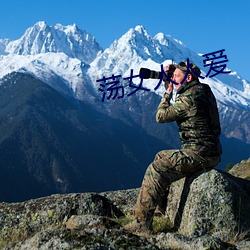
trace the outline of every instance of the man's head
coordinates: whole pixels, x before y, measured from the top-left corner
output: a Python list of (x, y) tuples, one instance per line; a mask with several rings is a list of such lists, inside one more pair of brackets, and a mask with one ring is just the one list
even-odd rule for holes
[[(176, 68), (173, 74), (172, 80), (179, 84), (177, 86), (175, 83), (175, 88), (178, 89), (182, 86), (182, 84), (193, 81), (194, 79), (198, 80), (197, 74), (198, 75), (200, 75), (201, 71), (200, 70), (195, 64), (191, 63), (189, 63), (189, 65), (192, 69), (192, 71), (189, 67), (189, 71), (185, 80), (184, 79), (188, 69), (188, 65), (187, 62), (181, 62), (178, 64), (173, 66), (177, 67)], [(180, 83), (184, 80), (184, 81), (181, 85)], [(194, 70), (196, 74), (193, 73)]]

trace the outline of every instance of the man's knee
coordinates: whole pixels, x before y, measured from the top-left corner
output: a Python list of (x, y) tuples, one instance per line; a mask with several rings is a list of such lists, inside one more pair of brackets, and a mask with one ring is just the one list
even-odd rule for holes
[(155, 161), (162, 159), (165, 159), (169, 157), (170, 154), (171, 156), (171, 153), (169, 153), (173, 150), (161, 150), (163, 151), (159, 151), (155, 156), (154, 162)]
[(152, 164), (153, 164), (158, 171), (163, 171), (167, 169), (172, 167), (172, 163), (171, 163), (170, 159), (172, 155), (175, 151), (176, 150), (163, 150), (159, 152), (155, 155), (155, 158)]

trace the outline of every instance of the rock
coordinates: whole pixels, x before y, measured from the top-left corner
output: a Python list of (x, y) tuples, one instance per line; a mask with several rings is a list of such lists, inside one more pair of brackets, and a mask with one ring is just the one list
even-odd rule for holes
[(140, 189), (138, 188), (135, 189), (123, 190), (114, 191), (110, 192), (104, 192), (99, 194), (102, 195), (108, 199), (112, 201), (112, 203), (120, 209), (123, 213), (128, 214), (132, 214), (137, 198)]
[(213, 170), (205, 172), (197, 172), (194, 176), (180, 180), (172, 184), (169, 191), (168, 200), (168, 205), (166, 210), (166, 214), (170, 220), (175, 226), (181, 234), (189, 236), (194, 235), (200, 236), (206, 234), (212, 235), (226, 241), (239, 233), (249, 231), (250, 229), (250, 219), (249, 215), (250, 207), (250, 181), (235, 177), (227, 173), (213, 169)]
[(0, 245), (10, 242), (16, 239), (22, 240), (46, 228), (55, 228), (64, 227), (69, 218), (73, 215), (89, 215), (102, 216), (112, 218), (118, 218), (124, 215), (121, 210), (114, 206), (110, 200), (98, 194), (84, 193), (86, 194), (77, 194), (55, 195), (51, 196), (19, 203), (0, 203)]
[(239, 163), (233, 166), (229, 171), (230, 174), (235, 176), (238, 177), (243, 178), (249, 180), (250, 180), (250, 158), (246, 160), (243, 160)]
[(83, 229), (88, 227), (89, 228), (104, 228), (108, 229), (113, 228), (120, 228), (120, 225), (109, 218), (107, 217), (98, 216), (94, 215), (74, 215), (70, 217), (70, 218), (66, 223), (66, 228), (69, 229)]
[(249, 240), (245, 240), (237, 242), (236, 245), (237, 250), (249, 250), (250, 248), (250, 240), (248, 239)]
[(25, 250), (29, 249), (36, 250), (67, 250), (76, 249), (87, 250), (108, 249), (112, 250), (125, 249), (132, 250), (136, 249), (149, 250), (156, 250), (160, 249), (154, 244), (149, 241), (144, 237), (140, 237), (120, 230), (108, 230), (98, 229), (89, 230), (88, 228), (81, 230), (70, 230), (64, 229), (50, 230), (42, 231), (21, 242), (10, 244), (3, 249), (6, 250)]
[(158, 243), (156, 244), (158, 245), (160, 249), (165, 248), (175, 249), (190, 250), (201, 250), (208, 249), (219, 250), (228, 249), (228, 245), (220, 240), (220, 239), (209, 235), (205, 235), (198, 237), (188, 237), (180, 234), (172, 233), (168, 233), (166, 234), (162, 233), (156, 239)]
[[(125, 231), (119, 223), (124, 219), (124, 215), (130, 216), (136, 201), (139, 189), (123, 190), (102, 193), (98, 194), (94, 193), (55, 195), (19, 203), (0, 203), (0, 249), (9, 250), (30, 249), (34, 250), (49, 249), (53, 250), (64, 249), (158, 249), (166, 250), (173, 249), (249, 249), (249, 238), (250, 220), (249, 216), (250, 206), (250, 181), (235, 177), (227, 173), (214, 169), (209, 171), (200, 171), (191, 177), (185, 178), (173, 183), (170, 188), (167, 203), (166, 215), (175, 227), (176, 232), (161, 231), (152, 235), (136, 235)], [(154, 223), (163, 223), (166, 218), (156, 217)]]

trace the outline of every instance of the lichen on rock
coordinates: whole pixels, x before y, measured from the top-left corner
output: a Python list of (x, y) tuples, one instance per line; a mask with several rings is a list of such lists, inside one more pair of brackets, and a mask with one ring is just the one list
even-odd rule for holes
[(223, 240), (227, 240), (235, 235), (245, 231), (250, 230), (250, 217), (248, 216), (250, 209), (250, 182), (246, 180), (238, 178), (224, 172), (213, 169), (214, 170), (197, 172), (194, 176), (176, 182), (171, 185), (168, 198), (168, 205), (166, 211), (168, 217), (175, 225), (181, 234), (188, 235), (201, 235), (208, 234), (218, 236)]
[[(130, 218), (135, 204), (139, 189), (122, 190), (99, 193), (87, 193), (55, 195), (18, 203), (0, 203), (0, 249), (8, 250), (31, 249), (50, 249), (54, 250), (59, 249), (160, 249), (164, 250), (171, 249), (226, 249), (230, 247), (240, 249), (246, 249), (249, 245), (250, 219), (249, 215), (250, 207), (250, 181), (235, 177), (223, 171), (214, 169), (195, 173), (192, 177), (184, 178), (173, 183), (170, 187), (167, 202), (166, 215), (159, 218), (155, 216), (154, 224), (157, 229), (152, 235), (140, 235), (132, 234), (124, 230), (121, 221), (125, 221)], [(164, 229), (160, 226), (164, 225)]]

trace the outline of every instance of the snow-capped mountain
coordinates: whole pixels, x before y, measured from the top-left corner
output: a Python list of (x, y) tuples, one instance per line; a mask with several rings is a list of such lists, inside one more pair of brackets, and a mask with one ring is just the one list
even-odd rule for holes
[[(131, 96), (124, 96), (123, 98), (106, 100), (102, 103), (102, 92), (98, 91), (100, 84), (96, 80), (115, 75), (120, 75), (124, 77), (129, 77), (132, 68), (135, 76), (141, 67), (146, 67), (159, 72), (161, 64), (178, 63), (188, 59), (200, 67), (202, 71), (201, 75), (205, 76), (208, 70), (203, 64), (203, 56), (187, 48), (184, 43), (168, 35), (159, 33), (151, 37), (143, 26), (137, 26), (131, 29), (119, 39), (115, 41), (104, 52), (90, 33), (81, 30), (75, 25), (63, 26), (59, 24), (50, 27), (44, 22), (38, 22), (32, 27), (27, 29), (23, 36), (15, 41), (4, 39), (0, 40), (0, 78), (14, 71), (29, 73), (61, 92), (71, 95), (78, 99), (100, 108), (103, 112), (107, 111), (110, 116), (120, 119), (130, 124), (134, 122), (145, 129), (151, 135), (155, 136), (156, 130), (163, 130), (162, 128), (152, 129), (155, 125), (152, 111), (156, 109), (158, 102), (164, 91), (163, 86), (154, 91), (158, 81), (151, 79), (143, 81), (143, 87), (147, 87), (150, 91), (139, 91)], [(233, 71), (229, 74), (220, 74), (212, 78), (208, 77), (201, 81), (210, 85), (217, 99), (221, 115), (222, 127), (225, 137), (234, 138), (250, 143), (250, 83), (246, 80), (241, 78), (237, 73)], [(128, 88), (128, 81), (120, 81), (125, 88), (125, 94), (132, 90)], [(141, 81), (138, 77), (133, 80), (136, 85)], [(157, 137), (161, 139), (163, 134), (159, 132)], [(204, 51), (208, 53), (213, 51)]]
[[(140, 67), (148, 67), (153, 70), (160, 71), (160, 65), (163, 63), (179, 62), (185, 58), (195, 59), (200, 61), (200, 58), (193, 52), (185, 47), (182, 42), (160, 33), (153, 37), (149, 35), (143, 26), (137, 26), (131, 29), (119, 39), (113, 42), (110, 47), (106, 49), (103, 53), (99, 54), (95, 60), (91, 64), (89, 71), (89, 75), (93, 77), (93, 81), (95, 84), (95, 80), (103, 75), (120, 74), (126, 76), (130, 76), (130, 70), (133, 69), (136, 75), (138, 74)], [(146, 84), (152, 83), (152, 81), (145, 81)]]
[[(135, 28), (130, 30), (101, 54), (92, 62), (88, 72), (94, 83), (96, 82), (96, 79), (101, 79), (103, 75), (107, 76), (111, 76), (111, 74), (121, 74), (125, 76), (130, 76), (130, 69), (134, 69), (135, 74), (138, 74), (140, 67), (146, 67), (157, 71), (161, 70), (160, 64), (166, 65), (172, 62), (177, 63), (181, 61), (186, 61), (188, 57), (189, 60), (199, 66), (202, 71), (202, 76), (206, 75), (208, 69), (204, 67), (203, 60), (204, 58), (186, 47), (183, 42), (166, 35), (159, 33), (152, 38), (142, 26), (136, 26)], [(250, 111), (250, 83), (242, 78), (235, 72), (231, 72), (230, 74), (219, 74), (212, 78), (208, 77), (201, 81), (210, 85), (214, 92), (218, 101), (227, 105), (231, 105), (235, 107), (240, 106)], [(144, 80), (144, 85), (153, 90), (157, 84), (156, 80)], [(163, 88), (157, 92), (161, 95), (164, 91)]]
[[(13, 41), (6, 39), (0, 40), (0, 66), (2, 70), (0, 74), (0, 77), (15, 71), (22, 72), (28, 72), (62, 92), (70, 94), (80, 99), (84, 98), (87, 99), (95, 95), (93, 91), (91, 82), (85, 72), (88, 67), (88, 65), (102, 50), (102, 49), (91, 34), (79, 29), (76, 25), (63, 26), (59, 23), (52, 27), (48, 26), (45, 22), (38, 22), (32, 27), (27, 29), (24, 34), (20, 39)], [(86, 95), (86, 91), (83, 91), (83, 86), (92, 94), (87, 96)]]
[(18, 40), (9, 42), (6, 47), (5, 51), (10, 54), (25, 55), (34, 55), (42, 53), (53, 52), (57, 53), (61, 52), (72, 58), (77, 58), (85, 63), (90, 63), (102, 49), (99, 45), (95, 40), (93, 36), (84, 31), (79, 29), (76, 24), (67, 26), (63, 26), (60, 24), (56, 24), (55, 26), (51, 27), (44, 22), (38, 22), (32, 27), (27, 29), (23, 36)]
[[(202, 70), (202, 75), (205, 76), (208, 69), (203, 67), (202, 56), (190, 50), (180, 41), (162, 33), (158, 33), (152, 38), (147, 32), (143, 26), (137, 26), (131, 29), (119, 39), (113, 42), (104, 52), (91, 34), (81, 30), (75, 25), (62, 26), (61, 23), (51, 27), (44, 22), (38, 22), (32, 27), (27, 29), (24, 34), (20, 39), (13, 41), (6, 39), (0, 39), (0, 64), (1, 68), (0, 77), (5, 75), (14, 71), (22, 71), (30, 72), (37, 76), (40, 80), (50, 81), (50, 85), (55, 85), (49, 76), (57, 76), (62, 79), (68, 88), (73, 91), (77, 98), (83, 98), (84, 86), (88, 85), (88, 89), (94, 86), (97, 94), (99, 85), (96, 81), (104, 76), (108, 77), (112, 75), (120, 74), (124, 77), (130, 76), (130, 70), (134, 69), (134, 74), (138, 74), (140, 67), (147, 67), (153, 70), (160, 71), (160, 64), (165, 65), (172, 62), (177, 63), (188, 58), (192, 62), (196, 63)], [(208, 77), (201, 81), (209, 84), (212, 88), (219, 102), (234, 107), (241, 107), (248, 110), (250, 109), (250, 84), (247, 80), (243, 79), (234, 71), (229, 74), (220, 74), (212, 78)], [(155, 80), (144, 80), (144, 86), (149, 87), (152, 92), (157, 83)], [(161, 96), (164, 90), (161, 88), (156, 92)], [(134, 78), (134, 83), (139, 83), (139, 79)], [(56, 85), (56, 89), (61, 88)]]
[[(22, 55), (10, 54), (3, 56), (0, 60), (0, 67), (5, 70), (0, 71), (0, 78), (15, 71), (17, 72), (28, 73), (45, 82), (57, 90), (66, 94), (72, 95), (78, 99), (85, 99), (86, 101), (96, 96), (95, 91), (88, 76), (87, 76), (85, 72), (89, 66), (83, 62), (76, 58), (69, 57), (64, 53), (58, 53), (49, 52), (32, 55)], [(86, 95), (88, 91), (88, 95)]]
[[(155, 123), (155, 112), (164, 91), (163, 84), (155, 91), (154, 89), (160, 80), (154, 79), (143, 80), (143, 86), (151, 91), (139, 90), (132, 95), (128, 96), (134, 89), (125, 78), (130, 76), (132, 68), (134, 75), (138, 75), (140, 67), (146, 67), (160, 72), (161, 64), (177, 63), (189, 59), (201, 68), (203, 77), (208, 69), (203, 67), (203, 60), (202, 56), (190, 50), (180, 41), (162, 33), (158, 33), (153, 37), (149, 35), (143, 26), (137, 26), (129, 31), (103, 51), (92, 36), (75, 25), (64, 26), (60, 25), (49, 26), (44, 22), (38, 22), (32, 27), (28, 28), (22, 37), (15, 41), (0, 38), (0, 167), (0, 184), (3, 190), (0, 199), (15, 200), (41, 196), (59, 192), (79, 192), (123, 189), (139, 186), (147, 165), (153, 158), (156, 152), (165, 149), (180, 147), (178, 132), (175, 122), (165, 125)], [(206, 78), (201, 81), (210, 85), (217, 99), (219, 108), (222, 131), (221, 137), (223, 152), (220, 168), (224, 168), (230, 163), (236, 163), (249, 157), (250, 131), (250, 84), (235, 72), (228, 74), (220, 74), (212, 78)], [(121, 75), (120, 86), (124, 86), (124, 98), (110, 98), (102, 102), (103, 92), (99, 91), (100, 83), (96, 81), (113, 75)], [(132, 79), (134, 84), (140, 84), (140, 78), (136, 77)]]
[[(205, 77), (208, 71), (208, 67), (204, 67), (202, 55), (197, 54), (189, 49), (180, 41), (162, 33), (158, 33), (152, 38), (147, 32), (143, 26), (137, 26), (133, 29), (131, 29), (102, 53), (98, 55), (94, 61), (90, 65), (88, 73), (97, 90), (99, 84), (95, 81), (104, 77), (109, 77), (113, 74), (120, 74), (124, 77), (130, 76), (130, 70), (134, 69), (134, 75), (138, 74), (140, 67), (146, 67), (159, 72), (161, 64), (166, 65), (173, 62), (178, 63), (187, 59), (199, 66), (202, 72), (201, 75)], [(219, 74), (212, 78), (208, 77), (200, 81), (208, 84), (212, 89), (216, 97), (218, 104), (221, 118), (222, 128), (222, 133), (228, 138), (235, 138), (250, 143), (250, 109), (250, 83), (246, 80), (241, 78), (237, 73), (232, 71), (230, 74)], [(152, 131), (153, 121), (149, 128), (144, 114), (151, 111), (145, 111), (143, 105), (145, 105), (150, 110), (154, 110), (157, 106), (151, 106), (149, 102), (153, 103), (151, 93), (155, 93), (161, 97), (164, 92), (163, 84), (157, 91), (153, 91), (159, 80), (148, 79), (143, 81), (143, 87), (147, 87), (152, 92), (139, 91), (135, 94), (139, 101), (136, 102), (129, 97), (123, 98), (120, 108), (127, 106), (127, 112), (123, 110), (123, 113), (129, 113), (132, 119), (136, 120), (146, 129), (149, 134), (155, 133), (154, 128)], [(110, 106), (111, 114), (115, 116), (112, 98), (105, 103)], [(139, 84), (140, 78), (134, 78), (134, 83)], [(122, 119), (118, 111), (115, 117)], [(114, 106), (118, 106), (118, 102), (115, 102)], [(204, 53), (210, 53), (214, 51), (208, 51)], [(122, 82), (122, 84), (128, 84), (128, 82)], [(144, 98), (146, 103), (141, 100)], [(231, 71), (227, 68), (226, 71)]]

